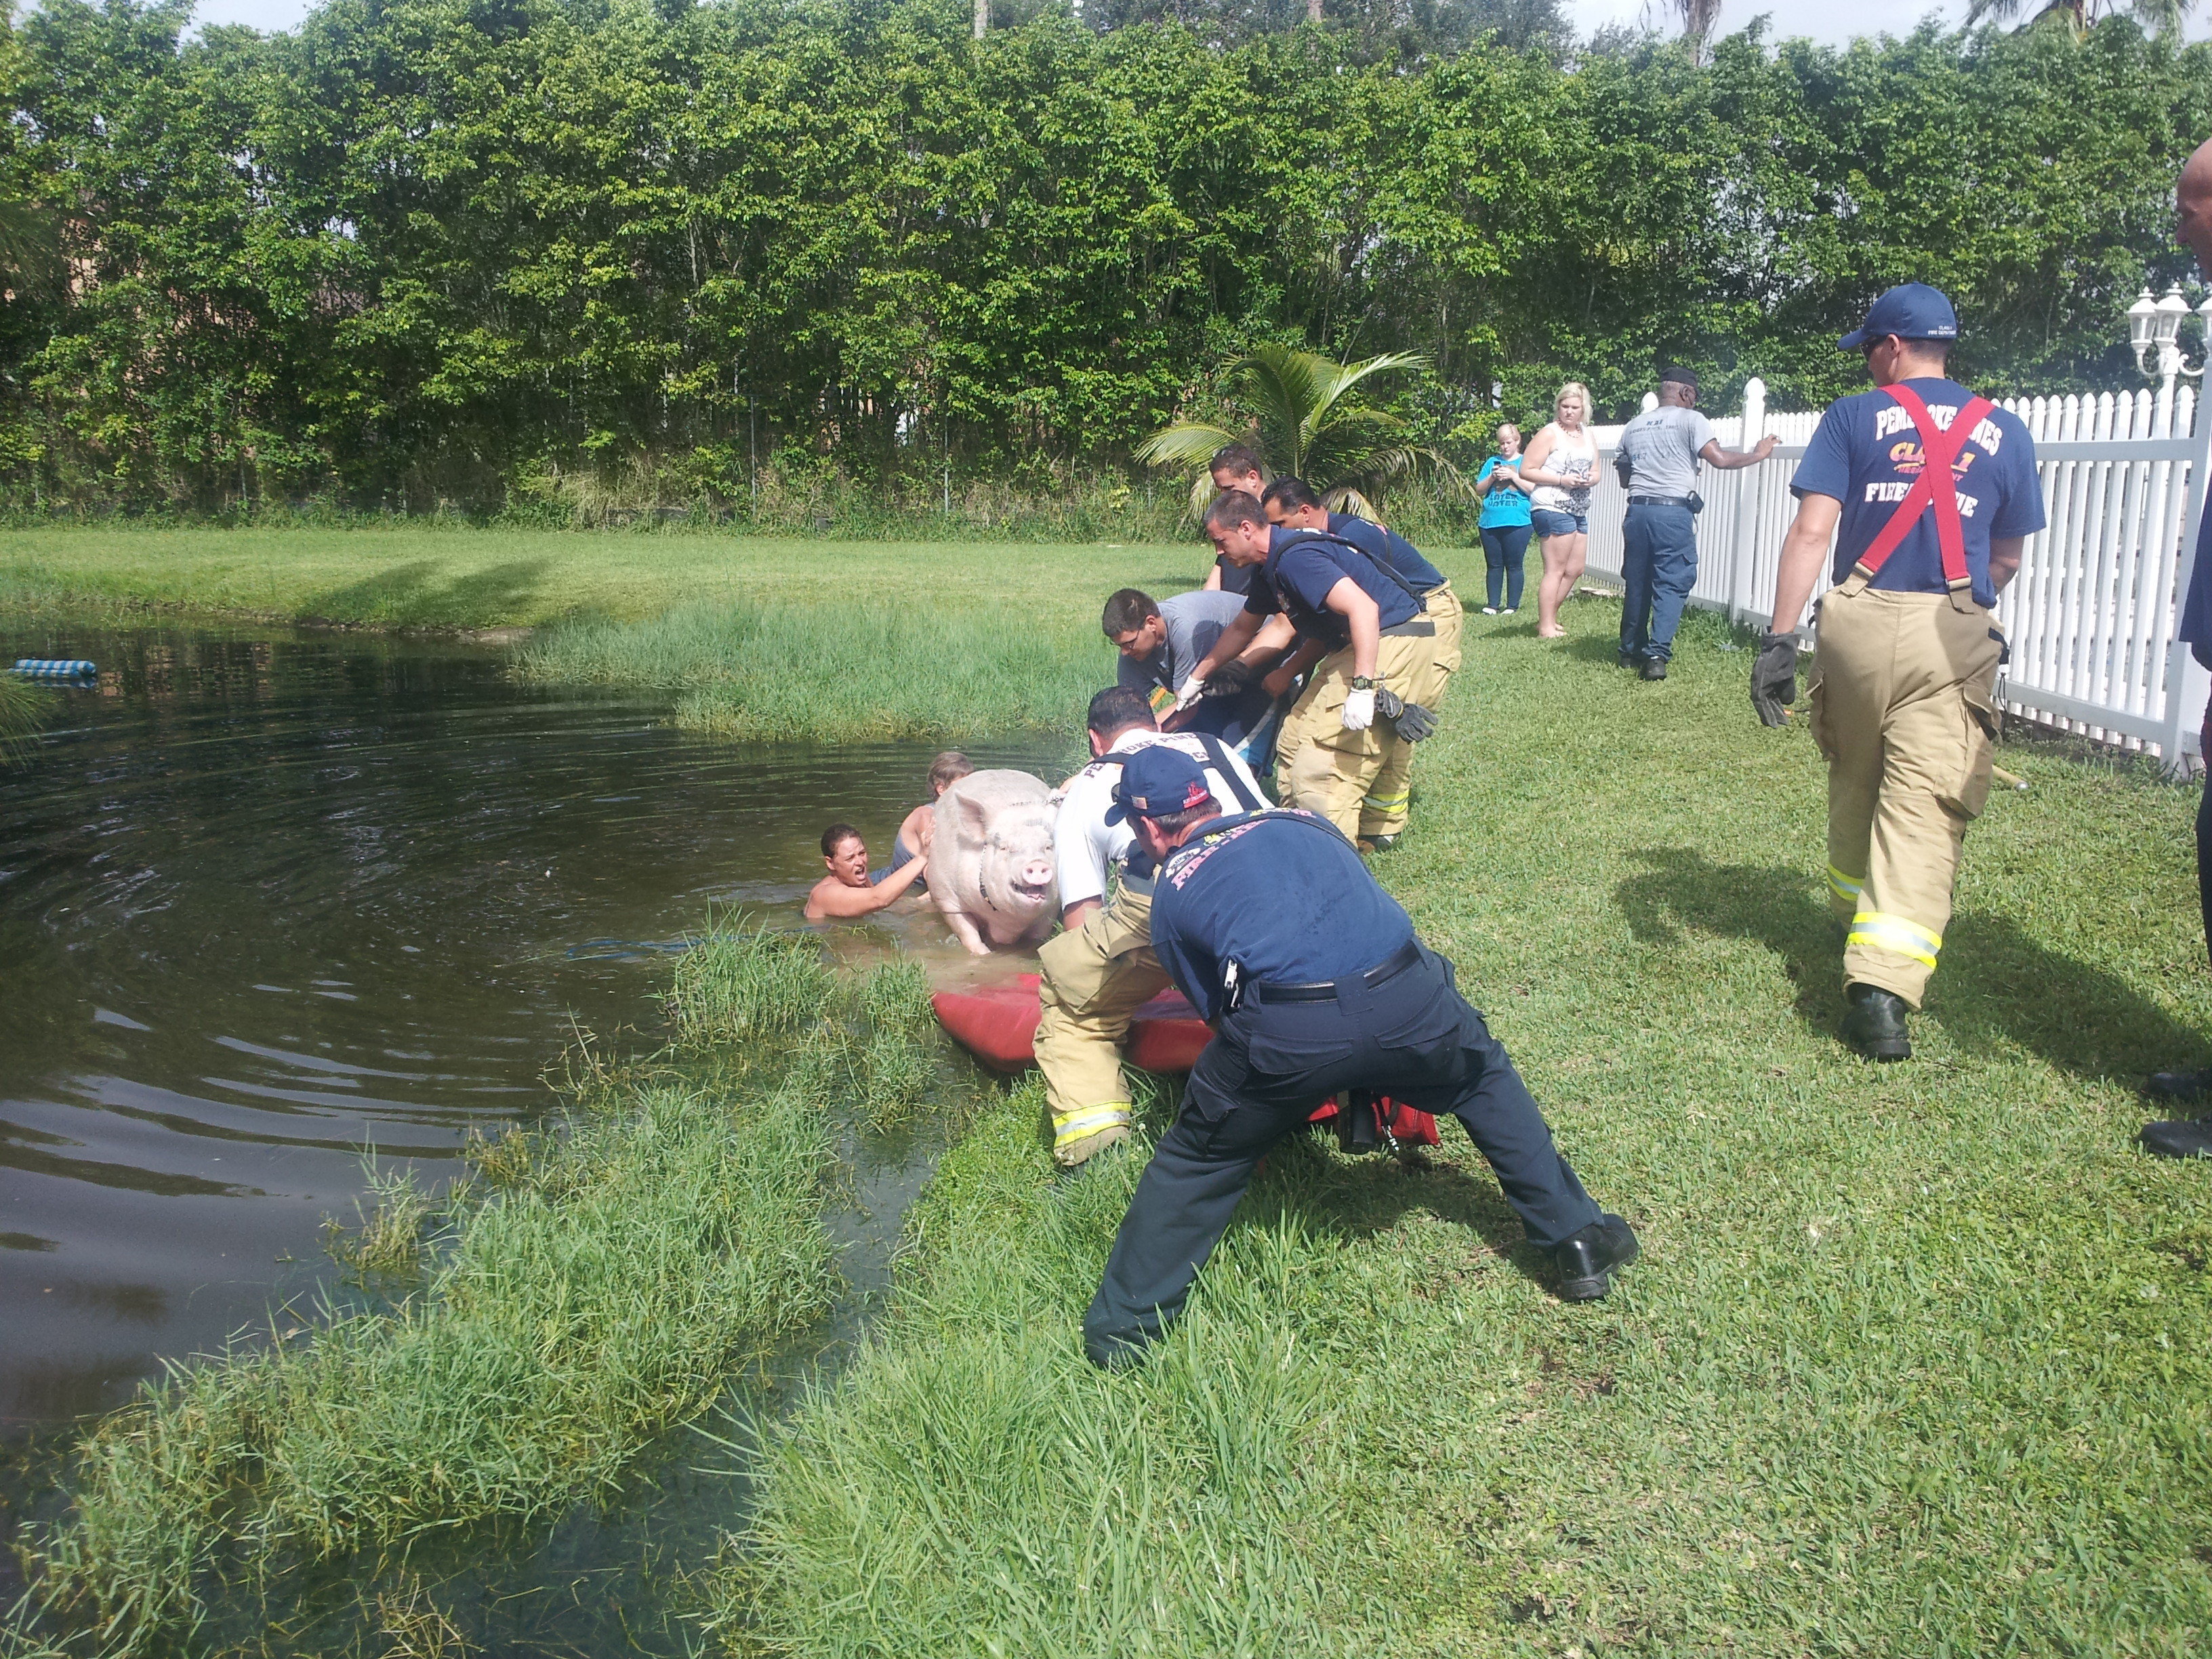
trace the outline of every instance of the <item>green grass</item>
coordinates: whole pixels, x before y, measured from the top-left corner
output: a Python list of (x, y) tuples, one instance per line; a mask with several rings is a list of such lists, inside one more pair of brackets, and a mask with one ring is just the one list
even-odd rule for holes
[(1201, 583), (1209, 560), (1196, 540), (1174, 545), (866, 543), (689, 533), (484, 530), (408, 526), (354, 529), (146, 528), (106, 526), (0, 530), (0, 613), (58, 612), (127, 620), (148, 612), (228, 616), (264, 621), (313, 619), (370, 628), (458, 629), (532, 627), (583, 618), (643, 623), (692, 603), (726, 607), (761, 603), (896, 609), (933, 623), (975, 613), (1024, 611), (1096, 628), (1098, 608), (1112, 588), (1131, 582), (1172, 590)]
[[(436, 1260), (422, 1290), (392, 1310), (336, 1317), (307, 1335), (186, 1364), (89, 1435), (76, 1458), (70, 1514), (27, 1547), (40, 1622), (79, 1647), (112, 1655), (151, 1650), (197, 1626), (228, 1597), (266, 1592), (289, 1569), (498, 1516), (544, 1521), (581, 1499), (607, 1496), (652, 1438), (707, 1407), (740, 1365), (825, 1311), (839, 1281), (822, 1214), (840, 1113), (816, 1048), (842, 1052), (867, 1039), (868, 1028), (803, 1040), (781, 1063), (733, 1078), (681, 1080), (662, 1066), (629, 1078), (585, 1054), (580, 1116), (565, 1128), (510, 1133), (471, 1148), (483, 1180), (474, 1199), (432, 1206), (410, 1179), (384, 1182), (381, 1206), (333, 1250), (356, 1270), (390, 1275), (422, 1271), (426, 1244)], [(842, 994), (890, 1026), (916, 1030), (913, 975), (890, 969)], [(782, 964), (758, 948), (720, 981), (784, 984)], [(425, 1239), (426, 1223), (450, 1217), (447, 1237)]]
[(6, 671), (5, 665), (0, 665), (0, 766), (15, 759), (39, 728), (44, 716), (47, 696), (40, 689)]
[(1613, 605), (1570, 606), (1571, 640), (1547, 647), (1522, 621), (1474, 623), (1445, 732), (1422, 756), (1413, 830), (1376, 865), (1509, 1045), (1588, 1185), (1638, 1224), (1646, 1255), (1601, 1305), (1566, 1307), (1456, 1127), (1425, 1172), (1302, 1145), (1278, 1154), (1203, 1279), (1190, 1316), (1142, 1375), (1106, 1379), (1082, 1361), (1078, 1325), (1140, 1158), (1057, 1185), (1040, 1140), (1033, 1084), (986, 1113), (924, 1196), (896, 1306), (853, 1369), (769, 1440), (763, 1508), (716, 1578), (715, 1626), (731, 1650), (800, 1654), (1892, 1655), (2202, 1653), (2212, 1630), (2212, 1174), (2136, 1152), (2143, 1072), (2211, 1060), (2212, 1001), (2191, 863), (2195, 789), (2166, 787), (2146, 766), (2014, 743), (2002, 760), (2033, 787), (1997, 796), (1969, 839), (1957, 913), (1909, 1065), (1869, 1067), (1838, 1047), (1838, 951), (1822, 901), (1822, 773), (1802, 724), (1767, 732), (1746, 706), (1750, 656), (1700, 618), (1663, 685), (1613, 668)]
[(1033, 613), (1028, 601), (1000, 602), (957, 613), (873, 599), (841, 605), (690, 605), (646, 623), (585, 623), (562, 628), (521, 650), (517, 672), (536, 683), (599, 684), (676, 691), (676, 724), (723, 737), (765, 740), (879, 738), (966, 741), (1024, 729), (1066, 728), (1113, 672), (1113, 655), (1098, 629), (1095, 605), (1085, 615)]
[(692, 1045), (734, 1043), (805, 1030), (820, 1022), (836, 994), (836, 981), (816, 938), (775, 932), (763, 925), (710, 915), (707, 927), (676, 962), (665, 1006), (679, 1042)]

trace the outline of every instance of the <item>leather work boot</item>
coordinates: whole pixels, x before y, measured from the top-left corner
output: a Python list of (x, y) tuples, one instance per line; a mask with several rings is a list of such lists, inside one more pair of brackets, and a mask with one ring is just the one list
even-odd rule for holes
[(2154, 1073), (2146, 1079), (2142, 1091), (2146, 1097), (2155, 1101), (2183, 1103), (2197, 1102), (2212, 1091), (2212, 1068)]
[(2179, 1159), (2212, 1157), (2212, 1121), (2171, 1121), (2149, 1122), (2138, 1133), (2137, 1140), (2146, 1152), (2160, 1157)]
[(1665, 659), (1656, 657), (1646, 657), (1643, 661), (1640, 671), (1641, 678), (1647, 682), (1662, 681), (1667, 678), (1668, 664)]
[(1867, 1059), (1880, 1062), (1898, 1061), (1911, 1058), (1911, 1050), (1906, 1021), (1909, 1008), (1900, 996), (1875, 985), (1855, 983), (1846, 988), (1850, 1007), (1838, 1029), (1841, 1039)]
[(1612, 1272), (1636, 1261), (1641, 1249), (1630, 1224), (1620, 1216), (1608, 1213), (1555, 1247), (1553, 1254), (1560, 1278), (1560, 1294), (1564, 1300), (1577, 1302), (1601, 1299), (1608, 1293)]
[(1062, 1170), (1072, 1173), (1085, 1167), (1098, 1153), (1129, 1139), (1130, 1130), (1127, 1125), (1109, 1126), (1097, 1133), (1054, 1150), (1055, 1161)]

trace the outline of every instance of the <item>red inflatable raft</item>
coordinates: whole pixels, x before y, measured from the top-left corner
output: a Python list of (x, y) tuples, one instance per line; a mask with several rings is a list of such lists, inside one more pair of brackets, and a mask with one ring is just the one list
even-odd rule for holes
[[(1013, 981), (964, 991), (940, 991), (932, 997), (933, 1010), (947, 1031), (986, 1065), (1002, 1072), (1018, 1072), (1034, 1063), (1034, 1039), (1041, 1017), (1038, 974), (1024, 974)], [(1178, 991), (1170, 988), (1144, 1005), (1133, 1017), (1127, 1060), (1139, 1069), (1158, 1073), (1188, 1072), (1212, 1036), (1211, 1028), (1198, 1018), (1196, 1010)], [(1386, 1097), (1371, 1108), (1374, 1127), (1407, 1146), (1439, 1145), (1433, 1117)], [(1324, 1122), (1339, 1117), (1339, 1103), (1333, 1098), (1312, 1114), (1313, 1121)], [(1372, 1143), (1375, 1134), (1359, 1136), (1362, 1144)]]
[[(965, 991), (939, 991), (932, 997), (933, 1010), (948, 1032), (986, 1065), (1000, 1071), (1018, 1072), (1034, 1062), (1034, 1037), (1040, 1020), (1039, 975), (1025, 973), (1014, 981)], [(1141, 1070), (1163, 1073), (1189, 1071), (1212, 1034), (1191, 1004), (1177, 992), (1169, 988), (1133, 1014), (1128, 1061)]]

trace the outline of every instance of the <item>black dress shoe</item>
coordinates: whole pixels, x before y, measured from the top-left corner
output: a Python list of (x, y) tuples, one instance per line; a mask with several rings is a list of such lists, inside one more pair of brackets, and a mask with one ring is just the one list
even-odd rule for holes
[(2145, 1151), (2157, 1156), (2176, 1159), (2212, 1157), (2212, 1121), (2174, 1121), (2148, 1122), (2138, 1133), (2137, 1139)]
[(2153, 1100), (2193, 1103), (2212, 1093), (2212, 1068), (2154, 1073), (2145, 1080), (2142, 1092)]
[(1564, 1299), (1577, 1302), (1600, 1299), (1608, 1293), (1611, 1273), (1636, 1261), (1640, 1252), (1637, 1237), (1625, 1218), (1608, 1213), (1555, 1247), (1553, 1255), (1560, 1277), (1560, 1294)]
[(1867, 1058), (1881, 1063), (1910, 1059), (1911, 1050), (1906, 1021), (1908, 1008), (1901, 996), (1874, 985), (1854, 983), (1846, 988), (1850, 1006), (1840, 1025), (1839, 1035), (1844, 1042)]
[(1640, 671), (1642, 678), (1646, 681), (1662, 681), (1667, 678), (1668, 664), (1665, 659), (1656, 657), (1646, 657), (1642, 663)]

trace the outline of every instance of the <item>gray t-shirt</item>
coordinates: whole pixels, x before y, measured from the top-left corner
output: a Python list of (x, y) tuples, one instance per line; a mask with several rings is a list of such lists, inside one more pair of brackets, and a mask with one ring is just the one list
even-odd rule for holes
[(1123, 656), (1119, 660), (1117, 684), (1144, 692), (1153, 701), (1156, 714), (1164, 713), (1159, 695), (1164, 690), (1171, 706), (1175, 690), (1212, 648), (1227, 623), (1246, 609), (1243, 594), (1218, 591), (1199, 590), (1175, 595), (1159, 603), (1167, 637), (1164, 646), (1149, 658), (1139, 660)]
[(1689, 495), (1696, 488), (1699, 451), (1716, 436), (1709, 420), (1697, 410), (1664, 404), (1636, 416), (1625, 428), (1618, 442), (1632, 464), (1628, 494), (1680, 497)]

